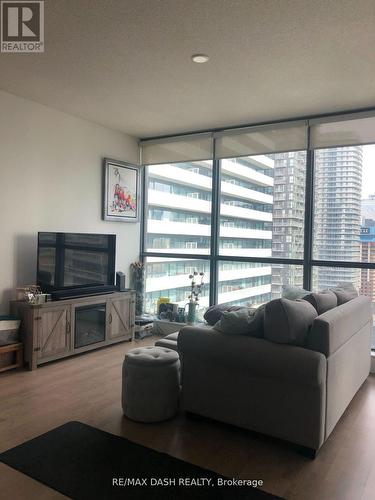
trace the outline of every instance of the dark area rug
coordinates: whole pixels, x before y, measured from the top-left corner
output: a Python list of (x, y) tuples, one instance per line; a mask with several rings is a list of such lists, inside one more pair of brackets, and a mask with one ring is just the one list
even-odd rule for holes
[[(213, 499), (232, 500), (239, 499), (270, 500), (279, 498), (248, 485), (238, 486), (227, 486), (221, 485), (224, 478), (216, 473), (137, 444), (125, 439), (78, 422), (69, 422), (42, 435), (1, 454), (0, 461), (42, 483), (73, 499), (91, 500), (98, 499), (102, 500), (122, 498), (128, 500), (148, 499), (155, 500)], [(157, 484), (164, 480), (165, 485)]]

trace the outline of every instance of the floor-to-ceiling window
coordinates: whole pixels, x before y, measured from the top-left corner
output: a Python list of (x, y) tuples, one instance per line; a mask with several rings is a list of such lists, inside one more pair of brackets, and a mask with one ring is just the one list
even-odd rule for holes
[[(150, 165), (147, 169), (147, 199), (145, 251), (149, 253), (176, 254), (176, 257), (166, 257), (151, 256), (146, 259), (146, 306), (149, 311), (155, 311), (157, 302), (160, 297), (169, 297), (172, 302), (177, 302), (183, 307), (188, 300), (190, 281), (189, 276), (196, 271), (205, 273), (200, 304), (201, 308), (206, 308), (209, 304), (210, 255), (211, 251), (212, 176), (212, 161), (199, 161), (156, 165)], [(207, 260), (196, 258), (199, 253), (207, 256)], [(191, 258), (180, 258), (178, 254), (187, 255)]]
[(146, 234), (145, 251), (164, 252), (192, 254), (210, 254), (212, 181), (212, 161), (202, 161), (171, 164), (155, 165), (148, 166), (148, 207), (146, 223)]
[[(362, 295), (368, 295), (372, 301), (375, 317), (375, 289), (374, 270), (354, 266), (375, 262), (375, 145), (356, 145), (349, 146), (319, 149), (315, 152), (314, 185), (313, 258), (319, 261), (325, 261), (326, 265), (314, 266), (312, 276), (312, 289), (321, 290), (347, 283), (352, 283)], [(334, 262), (344, 262), (345, 266), (335, 267)], [(375, 330), (374, 328), (372, 344), (375, 349)]]
[[(146, 168), (145, 187), (146, 200), (143, 254), (146, 265), (145, 305), (149, 312), (156, 312), (158, 298), (166, 297), (182, 306), (189, 300), (189, 275), (195, 271), (204, 273), (204, 285), (200, 303), (202, 309), (215, 302), (257, 306), (281, 295), (283, 286), (289, 284), (303, 286), (304, 233), (306, 166), (306, 151), (278, 152), (274, 133), (261, 131), (251, 135), (241, 133), (221, 142), (222, 150), (221, 158), (157, 163), (150, 161)], [(174, 141), (168, 148), (167, 156), (178, 157), (182, 150)], [(251, 150), (262, 154), (244, 154), (243, 139), (251, 141)], [(196, 142), (188, 147), (195, 154)], [(162, 159), (164, 155), (156, 146), (156, 152)], [(304, 145), (303, 133), (299, 144)], [(155, 151), (149, 156), (155, 160)]]
[(145, 226), (142, 255), (146, 262), (146, 302), (149, 312), (155, 311), (158, 297), (167, 297), (181, 305), (188, 301), (189, 290), (189, 274), (196, 271), (205, 273), (205, 285), (201, 300), (202, 309), (213, 303), (257, 305), (282, 295), (283, 286), (290, 284), (320, 290), (343, 283), (352, 283), (375, 303), (375, 186), (375, 145), (375, 120), (373, 116), (354, 115), (349, 117), (336, 117), (245, 128), (157, 141), (145, 141), (145, 192), (147, 203), (144, 216)]
[(290, 284), (303, 286), (303, 266), (270, 261), (262, 263), (262, 259), (296, 259), (302, 261), (304, 252), (304, 213), (306, 158), (305, 151), (283, 153), (258, 155), (223, 159), (219, 162), (220, 170), (220, 201), (219, 256), (227, 259), (240, 257), (258, 259), (258, 262), (219, 261), (218, 274), (218, 301), (255, 306), (280, 296), (284, 285)]

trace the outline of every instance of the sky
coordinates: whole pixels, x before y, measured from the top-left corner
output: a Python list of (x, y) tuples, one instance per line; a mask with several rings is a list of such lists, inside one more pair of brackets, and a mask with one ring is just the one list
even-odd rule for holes
[(363, 159), (362, 182), (362, 199), (368, 198), (370, 194), (375, 194), (375, 145), (368, 145), (363, 147)]

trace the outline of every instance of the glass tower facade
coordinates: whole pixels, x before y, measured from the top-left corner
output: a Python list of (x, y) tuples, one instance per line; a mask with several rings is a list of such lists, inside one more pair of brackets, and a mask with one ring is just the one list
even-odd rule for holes
[[(236, 305), (259, 305), (281, 295), (283, 285), (289, 283), (302, 286), (303, 276), (303, 266), (231, 261), (230, 257), (253, 258), (278, 257), (303, 259), (304, 195), (306, 152), (296, 152), (227, 159), (220, 161), (220, 185), (219, 256), (226, 256), (218, 265), (218, 302)], [(189, 292), (188, 275), (195, 270), (205, 272), (205, 280), (208, 284), (210, 265), (209, 261), (203, 259), (197, 260), (195, 256), (211, 254), (212, 161), (195, 162), (157, 165), (149, 166), (147, 172), (147, 197), (148, 201), (145, 248), (147, 252), (192, 255), (192, 259), (149, 256), (146, 260), (146, 307), (149, 312), (155, 312), (158, 298), (166, 297), (182, 306), (186, 303)], [(199, 304), (203, 309), (209, 305), (208, 286), (206, 286)]]
[[(356, 262), (360, 261), (361, 200), (362, 196), (362, 179), (363, 157), (361, 146), (322, 149), (315, 152), (314, 208), (314, 258), (318, 260)], [(320, 267), (315, 269), (314, 282), (317, 289), (321, 290), (335, 286), (341, 282), (353, 283), (358, 289), (360, 285), (360, 273), (358, 269), (350, 268), (326, 268)]]
[[(303, 259), (304, 249), (304, 227), (305, 205), (306, 161), (306, 151), (283, 153), (272, 155), (274, 162), (274, 181), (275, 185), (274, 190), (272, 256), (276, 258), (284, 258)], [(272, 264), (272, 298), (281, 297), (283, 284), (289, 283), (299, 287), (303, 287), (303, 268), (299, 266), (286, 266), (282, 264)]]
[[(149, 166), (148, 171), (148, 209), (146, 247), (147, 251), (161, 253), (168, 249), (168, 253), (179, 253), (195, 255), (208, 255), (210, 251), (211, 230), (212, 162), (208, 161)], [(222, 160), (221, 167), (220, 252), (223, 255), (246, 256), (270, 256), (272, 251), (273, 170), (274, 162), (271, 158), (263, 157)], [(182, 305), (186, 304), (189, 291), (189, 282), (188, 275), (195, 270), (205, 272), (205, 280), (208, 285), (209, 273), (209, 261), (192, 259), (167, 259), (155, 257), (148, 257), (146, 269), (146, 306), (149, 311), (155, 311), (157, 298), (165, 296)], [(256, 263), (232, 262), (223, 261), (220, 265), (219, 274), (218, 293), (220, 302), (229, 302), (233, 304), (261, 303), (271, 299), (271, 266)], [(200, 303), (201, 307), (208, 307), (208, 287), (205, 286)]]

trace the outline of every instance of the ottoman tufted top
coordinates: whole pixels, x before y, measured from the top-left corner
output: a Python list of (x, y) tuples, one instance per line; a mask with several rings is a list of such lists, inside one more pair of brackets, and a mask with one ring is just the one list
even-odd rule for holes
[(128, 364), (137, 365), (149, 366), (154, 365), (163, 365), (170, 364), (176, 362), (179, 358), (178, 353), (173, 350), (162, 347), (148, 346), (150, 347), (146, 347), (136, 348), (131, 350), (125, 355), (125, 359)]

